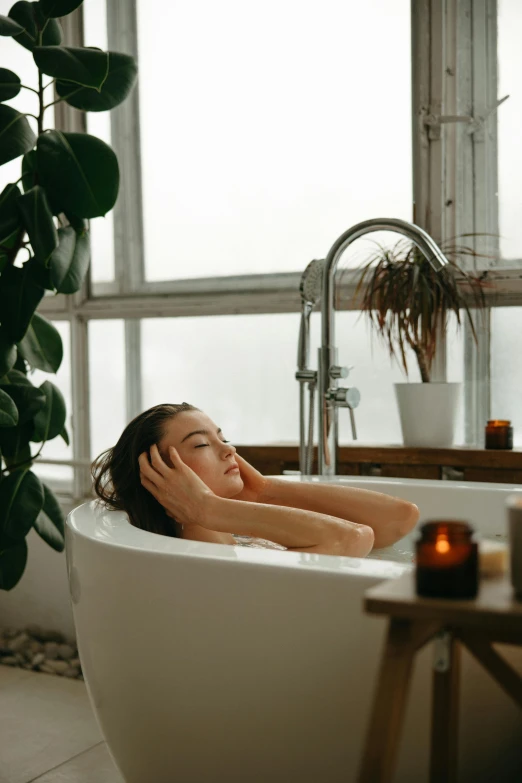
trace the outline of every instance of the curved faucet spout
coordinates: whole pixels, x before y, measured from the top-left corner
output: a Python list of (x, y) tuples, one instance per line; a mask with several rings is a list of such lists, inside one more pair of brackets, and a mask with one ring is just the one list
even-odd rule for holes
[(320, 475), (335, 475), (337, 461), (338, 439), (338, 406), (356, 407), (358, 400), (354, 403), (348, 400), (348, 394), (356, 389), (338, 389), (337, 382), (343, 369), (337, 363), (337, 349), (334, 344), (334, 279), (337, 263), (344, 250), (356, 239), (371, 232), (386, 230), (402, 234), (414, 243), (436, 271), (440, 271), (448, 262), (441, 250), (432, 238), (420, 227), (399, 219), (389, 218), (375, 218), (355, 225), (340, 236), (331, 248), (325, 260), (323, 272), (322, 310), (322, 344), (319, 350), (318, 375), (319, 435), (318, 466)]
[(439, 247), (429, 234), (416, 225), (399, 219), (391, 218), (376, 218), (356, 224), (340, 236), (332, 246), (326, 258), (323, 273), (322, 322), (322, 346), (331, 345), (334, 339), (334, 276), (339, 259), (346, 248), (359, 237), (372, 232), (386, 230), (402, 234), (412, 241), (420, 250), (436, 271), (440, 271), (448, 262), (446, 258)]

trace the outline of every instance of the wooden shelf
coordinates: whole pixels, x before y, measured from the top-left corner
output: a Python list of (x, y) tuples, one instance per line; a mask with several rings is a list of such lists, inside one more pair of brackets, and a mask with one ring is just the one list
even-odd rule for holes
[[(430, 479), (442, 479), (517, 484), (522, 484), (522, 449), (504, 450), (488, 450), (475, 447), (461, 446), (453, 448), (419, 448), (405, 447), (398, 444), (373, 445), (357, 443), (339, 446), (337, 474)], [(286, 470), (299, 470), (298, 444), (278, 443), (262, 445), (237, 445), (238, 453), (265, 475), (277, 475)], [(317, 446), (314, 451), (312, 474), (317, 472)]]

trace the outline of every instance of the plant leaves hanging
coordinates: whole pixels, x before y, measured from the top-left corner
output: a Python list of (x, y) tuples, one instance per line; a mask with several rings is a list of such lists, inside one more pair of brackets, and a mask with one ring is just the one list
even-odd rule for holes
[(56, 81), (56, 91), (59, 96), (64, 98), (69, 105), (84, 111), (97, 112), (110, 110), (125, 100), (136, 81), (137, 75), (137, 67), (133, 58), (125, 54), (113, 52), (108, 52), (109, 61), (107, 77), (99, 92), (88, 88), (80, 88), (68, 81)]
[(49, 381), (45, 381), (39, 388), (45, 395), (45, 405), (37, 413), (34, 417), (34, 430), (31, 439), (34, 442), (44, 442), (52, 439), (58, 436), (61, 432), (64, 426), (66, 417), (66, 410), (64, 398), (59, 389)]
[(17, 425), (18, 421), (18, 410), (12, 398), (0, 388), (0, 427), (12, 427)]
[(0, 311), (2, 315), (2, 323), (7, 337), (15, 343), (19, 343), (24, 337), (34, 312), (44, 295), (44, 289), (36, 283), (24, 265), (22, 268), (9, 265), (4, 269), (0, 278)]
[(34, 523), (34, 528), (41, 538), (56, 551), (60, 552), (64, 550), (64, 528), (65, 518), (58, 501), (50, 489), (43, 483), (44, 499), (42, 509)]
[(40, 185), (36, 185), (19, 197), (17, 203), (23, 217), (24, 224), (28, 234), (31, 245), (37, 260), (47, 266), (47, 262), (58, 243), (58, 235), (51, 212), (48, 205), (44, 189)]
[(38, 313), (34, 313), (31, 322), (23, 339), (18, 346), (19, 353), (28, 363), (32, 369), (39, 369), (45, 372), (56, 373), (60, 367), (63, 357), (63, 346), (60, 334), (55, 326)]
[(0, 195), (0, 242), (11, 236), (13, 232), (20, 228), (21, 220), (21, 216), (18, 210), (17, 201), (21, 194), (17, 184), (10, 183), (4, 189)]
[(46, 403), (46, 397), (45, 392), (31, 384), (27, 385), (7, 384), (1, 384), (0, 388), (12, 398), (17, 408), (19, 416), (18, 425), (29, 423), (39, 411), (43, 409)]
[(82, 4), (83, 0), (40, 0), (39, 5), (41, 8), (43, 14), (47, 17), (62, 17), (71, 13)]
[(25, 570), (27, 559), (27, 544), (25, 540), (14, 543), (8, 541), (7, 537), (0, 536), (0, 589), (7, 590), (13, 589), (19, 582)]
[(44, 496), (43, 488), (39, 479), (32, 471), (24, 469), (14, 471), (0, 482), (0, 535), (6, 534), (14, 543), (24, 539), (34, 523), (43, 506)]
[(108, 53), (97, 49), (75, 47), (53, 46), (38, 46), (33, 49), (33, 56), (36, 64), (42, 72), (54, 78), (64, 80), (78, 84), (83, 87), (93, 88), (99, 91), (107, 78), (109, 63)]
[(5, 328), (0, 325), (0, 380), (10, 370), (11, 370), (15, 363), (17, 358), (17, 349), (15, 344), (7, 336)]
[(58, 293), (70, 294), (76, 292), (80, 289), (88, 269), (90, 258), (90, 242), (89, 233), (86, 228), (77, 233), (71, 225), (62, 229), (58, 229), (59, 245), (53, 253), (50, 260), (51, 277), (54, 287)]
[(10, 37), (21, 34), (24, 30), (23, 26), (22, 26), (7, 16), (0, 15), (0, 36), (8, 36)]
[(4, 68), (0, 68), (0, 101), (9, 100), (17, 96), (21, 89), (21, 82), (18, 76), (11, 70)]
[(32, 130), (25, 116), (11, 107), (0, 103), (0, 166), (24, 154), (34, 147), (36, 140), (36, 136)]
[(57, 20), (53, 19), (46, 20), (42, 13), (38, 2), (26, 2), (26, 0), (21, 0), (13, 5), (7, 16), (12, 19), (24, 28), (22, 33), (13, 35), (13, 38), (25, 48), (32, 51), (39, 43), (39, 31), (43, 29), (41, 44), (46, 46), (59, 45), (62, 39), (62, 35), (61, 28)]
[(92, 218), (105, 215), (114, 205), (118, 194), (119, 184), (119, 169), (116, 155), (110, 147), (99, 139), (88, 134), (60, 132), (54, 130), (39, 136), (37, 146), (37, 163), (41, 183), (54, 201), (64, 211), (71, 212), (82, 218)]

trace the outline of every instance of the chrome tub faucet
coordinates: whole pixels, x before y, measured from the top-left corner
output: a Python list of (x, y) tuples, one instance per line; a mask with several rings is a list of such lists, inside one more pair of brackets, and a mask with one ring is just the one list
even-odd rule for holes
[[(324, 260), (311, 262), (306, 269), (301, 282), (301, 295), (303, 303), (296, 378), (300, 384), (300, 470), (302, 475), (311, 473), (313, 446), (313, 401), (316, 385), (318, 390), (319, 437), (318, 452), (318, 475), (335, 475), (337, 464), (338, 436), (338, 408), (347, 407), (350, 411), (353, 438), (356, 438), (355, 421), (353, 411), (359, 403), (361, 393), (355, 388), (337, 387), (338, 378), (347, 378), (350, 369), (337, 364), (337, 349), (335, 345), (334, 296), (334, 281), (337, 264), (342, 254), (351, 243), (363, 235), (377, 231), (391, 231), (404, 235), (414, 243), (436, 271), (440, 271), (448, 262), (438, 245), (423, 229), (411, 223), (396, 218), (375, 218), (355, 225), (342, 234), (335, 242)], [(318, 373), (307, 368), (309, 316), (318, 297), (321, 302), (321, 347), (318, 352)], [(309, 430), (308, 445), (305, 449), (304, 384), (308, 382), (310, 393)], [(318, 268), (312, 270), (313, 263), (322, 271), (322, 287), (318, 285), (317, 278)], [(307, 271), (311, 272), (312, 282), (307, 284)]]

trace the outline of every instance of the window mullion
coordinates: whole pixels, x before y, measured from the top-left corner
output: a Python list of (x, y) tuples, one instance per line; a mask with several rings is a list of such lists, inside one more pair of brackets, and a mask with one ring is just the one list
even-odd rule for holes
[[(143, 228), (139, 109), (139, 85), (137, 84), (126, 99), (111, 112), (111, 142), (118, 158), (121, 177), (118, 198), (113, 211), (115, 268), (115, 279), (121, 293), (130, 293), (141, 289), (144, 282), (144, 249)], [(135, 0), (118, 0), (118, 2), (107, 2), (107, 32), (109, 49), (128, 54), (138, 59), (137, 13)]]

